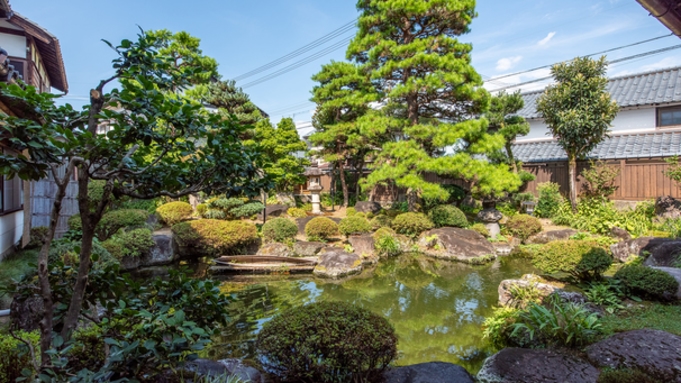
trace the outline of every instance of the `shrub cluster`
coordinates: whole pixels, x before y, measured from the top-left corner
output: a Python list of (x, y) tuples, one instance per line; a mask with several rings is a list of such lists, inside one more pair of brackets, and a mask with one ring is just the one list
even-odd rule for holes
[(394, 219), (385, 214), (381, 214), (377, 216), (376, 216), (372, 219), (371, 219), (370, 223), (372, 230), (377, 230), (383, 227), (390, 227), (393, 220)]
[(79, 371), (83, 369), (88, 369), (94, 372), (103, 365), (106, 359), (105, 344), (101, 328), (97, 326), (93, 325), (89, 327), (78, 328), (73, 334), (74, 346), (69, 350), (70, 360), (69, 367), (75, 371)]
[(368, 220), (358, 214), (354, 216), (342, 219), (338, 225), (340, 231), (343, 235), (348, 236), (355, 234), (360, 234), (367, 233), (371, 231), (371, 226)]
[(261, 362), (266, 371), (274, 375), (282, 382), (297, 382), (304, 381), (325, 383), (332, 382), (374, 381), (380, 378), (383, 371), (397, 355), (397, 338), (393, 329), (386, 319), (365, 309), (344, 302), (321, 302), (288, 309), (264, 325), (256, 340), (256, 348)]
[(37, 227), (32, 227), (30, 230), (30, 239), (28, 244), (26, 247), (27, 249), (40, 248), (44, 243), (47, 237), (48, 232), (49, 228), (45, 226), (39, 226)]
[[(79, 263), (80, 241), (69, 241), (62, 238), (62, 239), (53, 242), (50, 248), (48, 259), (48, 264), (53, 265), (53, 264), (62, 263), (68, 266), (75, 266)], [(114, 264), (119, 264), (118, 260), (111, 255), (102, 245), (100, 241), (93, 241), (92, 254), (92, 258), (98, 260), (91, 266), (96, 270), (100, 270)]]
[(307, 217), (307, 213), (302, 209), (296, 207), (292, 207), (287, 210), (287, 213), (290, 217), (295, 218), (302, 218)]
[(305, 234), (309, 240), (320, 240), (325, 241), (334, 236), (339, 235), (339, 229), (337, 224), (332, 220), (326, 217), (316, 217), (311, 220), (306, 224), (305, 229)]
[(560, 185), (556, 183), (547, 182), (537, 184), (538, 200), (535, 210), (535, 214), (540, 217), (545, 218), (553, 218), (561, 205), (563, 204), (564, 200), (560, 192)]
[(133, 257), (140, 257), (147, 254), (155, 244), (151, 230), (147, 228), (138, 228), (134, 229), (128, 230), (123, 229), (102, 243), (102, 246), (115, 258), (119, 260), (126, 256)]
[(233, 217), (238, 218), (242, 218), (251, 217), (256, 215), (261, 212), (266, 207), (260, 202), (249, 202), (242, 205), (238, 207), (231, 209), (229, 212)]
[(162, 205), (155, 210), (158, 215), (160, 220), (167, 225), (170, 226), (190, 218), (193, 213), (193, 209), (189, 203), (178, 201), (174, 201)]
[(348, 207), (347, 209), (346, 207), (346, 217), (351, 217), (357, 214), (356, 208), (352, 207)]
[[(17, 378), (22, 378), (22, 369), (26, 369), (34, 374), (33, 361), (28, 347), (22, 342), (9, 335), (0, 334), (0, 382), (15, 382)], [(29, 333), (22, 331), (17, 331), (16, 334), (21, 338), (30, 342), (36, 352), (39, 352), (39, 331), (34, 331)]]
[(262, 227), (262, 232), (263, 236), (266, 240), (278, 242), (283, 242), (296, 236), (298, 232), (297, 226), (287, 218), (280, 217), (268, 220)]
[(416, 237), (425, 231), (433, 228), (433, 224), (423, 213), (417, 213), (409, 212), (398, 215), (393, 221), (391, 227), (399, 234), (403, 234), (412, 237)]
[(204, 217), (210, 219), (233, 219), (249, 217), (253, 216), (261, 212), (266, 207), (260, 202), (254, 201), (246, 202), (242, 199), (238, 198), (214, 198), (206, 202), (206, 211), (201, 215)]
[(109, 238), (120, 230), (119, 229), (143, 226), (146, 222), (149, 215), (147, 211), (143, 210), (127, 209), (120, 210), (115, 210), (105, 213), (97, 226), (96, 234), (97, 238), (103, 241)]
[(612, 258), (605, 249), (590, 241), (564, 240), (560, 241), (553, 241), (543, 247), (541, 252), (535, 255), (533, 259), (533, 264), (542, 271), (550, 274), (563, 272), (583, 281), (599, 279), (604, 271), (608, 269), (612, 263)]
[(537, 233), (541, 232), (542, 228), (541, 222), (535, 217), (524, 214), (517, 214), (510, 218), (504, 226), (508, 233), (518, 238), (522, 241)]
[(208, 219), (201, 219), (192, 221), (182, 222), (177, 224), (172, 227), (172, 231), (178, 244), (187, 255), (204, 255), (211, 256), (228, 254), (233, 253), (240, 247), (248, 244), (257, 239), (257, 229), (254, 224), (243, 221), (227, 221)]
[(457, 227), (462, 228), (468, 226), (468, 221), (464, 213), (456, 207), (452, 205), (439, 205), (428, 211), (428, 216), (436, 227)]
[(399, 242), (394, 236), (388, 235), (383, 235), (376, 238), (374, 244), (376, 251), (379, 256), (394, 256), (398, 255), (403, 251)]
[(666, 272), (641, 265), (629, 265), (618, 270), (614, 276), (624, 287), (627, 294), (636, 295), (640, 295), (647, 298), (657, 300), (668, 300), (673, 299), (679, 286), (678, 282), (670, 275)]

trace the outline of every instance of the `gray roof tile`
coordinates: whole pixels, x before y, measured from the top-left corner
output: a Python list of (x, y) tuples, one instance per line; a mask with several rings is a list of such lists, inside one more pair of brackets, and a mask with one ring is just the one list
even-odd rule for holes
[[(606, 139), (593, 150), (586, 158), (592, 159), (618, 159), (664, 157), (681, 155), (681, 131), (659, 131), (649, 133), (614, 135)], [(519, 160), (526, 163), (538, 162), (567, 161), (567, 156), (564, 150), (559, 146), (556, 140), (542, 141), (513, 144), (513, 154)]]
[[(670, 103), (681, 102), (681, 67), (665, 69), (611, 78), (608, 83), (607, 90), (620, 107), (630, 107)], [(524, 108), (519, 111), (518, 115), (522, 116), (528, 119), (534, 119), (542, 117), (536, 112), (536, 103), (543, 90), (522, 94), (525, 104)]]

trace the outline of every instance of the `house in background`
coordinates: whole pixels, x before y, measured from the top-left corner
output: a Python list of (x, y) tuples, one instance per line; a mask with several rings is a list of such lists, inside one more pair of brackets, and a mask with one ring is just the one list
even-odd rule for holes
[[(43, 92), (50, 92), (52, 88), (65, 93), (69, 90), (59, 42), (56, 37), (34, 22), (13, 11), (7, 0), (0, 0), (0, 82), (17, 82), (19, 79)], [(8, 179), (3, 175), (0, 181), (0, 259), (12, 251), (24, 233), (30, 231), (31, 221), (25, 218), (24, 210), (30, 211), (30, 184), (17, 178)], [(31, 111), (12, 100), (0, 97), (0, 113), (24, 117)], [(0, 139), (0, 148), (7, 153), (7, 148)]]
[[(666, 69), (611, 78), (606, 89), (621, 108), (614, 120), (608, 137), (588, 155), (588, 159), (605, 161), (609, 164), (620, 168), (617, 184), (619, 188), (611, 198), (618, 200), (645, 200), (664, 195), (671, 195), (677, 198), (681, 197), (681, 187), (662, 174), (668, 166), (664, 159), (673, 156), (681, 156), (681, 67)], [(528, 185), (528, 191), (535, 192), (537, 183), (550, 181), (560, 184), (563, 191), (568, 191), (567, 155), (551, 136), (546, 125), (536, 109), (536, 103), (543, 91), (524, 93), (525, 106), (518, 114), (526, 118), (530, 124), (529, 135), (517, 138), (513, 148), (515, 157), (524, 163), (523, 169), (532, 173), (538, 178)], [(587, 161), (578, 162), (578, 174), (589, 165)], [(578, 191), (583, 181), (578, 177)]]

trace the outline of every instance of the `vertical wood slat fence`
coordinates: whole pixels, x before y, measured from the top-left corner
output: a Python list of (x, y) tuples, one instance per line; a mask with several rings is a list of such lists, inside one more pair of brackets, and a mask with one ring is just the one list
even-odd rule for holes
[[(51, 213), (53, 206), (55, 196), (57, 191), (57, 187), (51, 174), (47, 178), (37, 181), (31, 182), (31, 227), (45, 226), (49, 226)], [(61, 237), (68, 229), (68, 218), (79, 213), (77, 197), (78, 189), (76, 180), (72, 179), (69, 183), (63, 203), (55, 234), (57, 238)], [(59, 175), (63, 177), (65, 170), (65, 166), (59, 167)]]

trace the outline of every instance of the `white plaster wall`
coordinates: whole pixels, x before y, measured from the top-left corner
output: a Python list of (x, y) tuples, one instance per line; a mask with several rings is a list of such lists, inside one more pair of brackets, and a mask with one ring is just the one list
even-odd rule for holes
[(0, 46), (8, 52), (10, 56), (22, 58), (26, 58), (26, 49), (27, 45), (25, 36), (20, 36), (3, 33), (0, 33)]
[(0, 260), (9, 253), (11, 252), (12, 246), (20, 241), (22, 235), (24, 218), (24, 212), (22, 210), (17, 212), (5, 215), (0, 217)]
[(654, 130), (656, 127), (656, 115), (655, 110), (657, 109), (651, 107), (651, 108), (638, 109), (624, 110), (620, 110), (612, 123), (611, 131), (616, 132), (621, 132), (629, 130), (645, 130), (649, 129)]
[(551, 136), (547, 134), (549, 132), (547, 127), (544, 122), (544, 120), (529, 120), (530, 128), (530, 132), (524, 136), (518, 137), (516, 141), (519, 142), (527, 140), (546, 139), (550, 138)]

